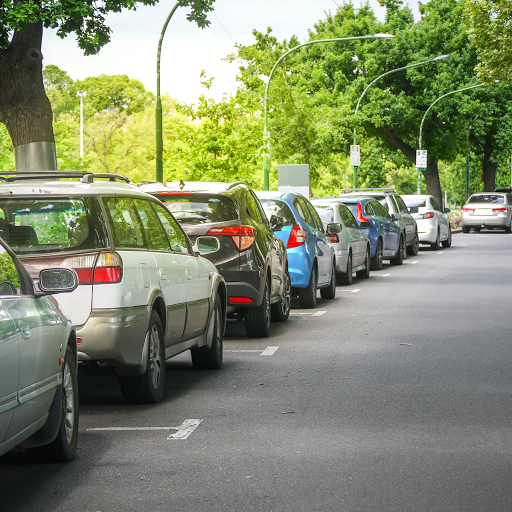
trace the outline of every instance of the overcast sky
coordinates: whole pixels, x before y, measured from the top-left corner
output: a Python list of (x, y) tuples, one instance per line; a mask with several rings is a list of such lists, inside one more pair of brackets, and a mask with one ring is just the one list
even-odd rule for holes
[[(269, 25), (279, 40), (288, 39), (294, 34), (304, 41), (308, 36), (308, 31), (318, 21), (325, 18), (325, 13), (336, 11), (336, 4), (341, 5), (344, 0), (216, 0), (214, 11), (209, 14), (210, 27), (201, 30), (194, 24), (186, 20), (187, 11), (183, 8), (178, 9), (168, 25), (162, 46), (161, 67), (161, 94), (168, 93), (182, 102), (195, 103), (199, 95), (204, 91), (199, 82), (200, 70), (205, 70), (207, 77), (215, 77), (212, 88), (205, 94), (219, 100), (224, 93), (234, 93), (237, 85), (235, 78), (239, 67), (221, 60), (234, 51), (234, 43), (246, 45), (254, 43), (253, 28), (264, 33)], [(84, 57), (72, 35), (63, 40), (55, 36), (55, 31), (48, 29), (44, 32), (43, 47), (44, 65), (54, 64), (69, 74), (73, 80), (82, 79), (90, 76), (124, 74), (141, 81), (146, 89), (156, 93), (156, 56), (159, 37), (163, 24), (176, 0), (161, 0), (155, 7), (141, 7), (135, 11), (126, 11), (108, 16), (107, 23), (112, 30), (111, 41), (95, 56)], [(383, 20), (384, 12), (377, 0), (368, 0), (378, 17)], [(408, 0), (417, 20), (419, 16), (417, 4), (419, 0)], [(359, 5), (361, 0), (354, 0), (354, 5)]]

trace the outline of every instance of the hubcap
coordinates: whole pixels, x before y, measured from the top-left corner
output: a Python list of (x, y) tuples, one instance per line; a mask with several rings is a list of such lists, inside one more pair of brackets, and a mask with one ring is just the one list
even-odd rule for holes
[(158, 329), (156, 325), (153, 325), (151, 330), (150, 339), (150, 350), (149, 357), (151, 377), (153, 386), (155, 389), (158, 388), (160, 382), (162, 369), (162, 361), (160, 351), (160, 338)]
[(281, 302), (282, 308), (283, 315), (287, 313), (291, 306), (291, 286), (290, 279), (288, 273), (286, 273), (285, 276), (285, 282), (283, 291), (282, 304)]
[(267, 325), (270, 325), (270, 301), (268, 284), (266, 285), (265, 296), (265, 317)]
[(74, 398), (73, 381), (70, 367), (67, 362), (64, 369), (63, 382), (64, 417), (65, 432), (67, 443), (69, 444), (73, 441), (73, 436), (75, 417), (74, 413), (75, 409)]

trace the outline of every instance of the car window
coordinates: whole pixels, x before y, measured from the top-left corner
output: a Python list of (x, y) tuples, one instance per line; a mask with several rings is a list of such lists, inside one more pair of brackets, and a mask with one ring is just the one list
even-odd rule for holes
[[(344, 205), (340, 205), (339, 210), (340, 215), (342, 219), (343, 223), (346, 227), (358, 227), (358, 224), (356, 220), (347, 206)], [(355, 207), (357, 212), (357, 204), (352, 205)]]
[(313, 222), (313, 227), (314, 227), (321, 232), (324, 232), (324, 230), (322, 222), (318, 213), (313, 206), (308, 200), (304, 199), (304, 203), (305, 202)]
[(5, 295), (22, 295), (22, 280), (20, 277), (13, 258), (5, 249), (1, 244), (0, 247), (0, 296)]
[(334, 210), (332, 206), (325, 205), (315, 204), (315, 208), (319, 215), (321, 220), (326, 223), (333, 223), (334, 221)]
[(398, 211), (401, 213), (409, 213), (408, 209), (402, 198), (398, 195), (394, 196), (391, 196), (394, 198), (398, 208)]
[(313, 221), (305, 203), (303, 202), (301, 197), (296, 197), (293, 202), (293, 204), (297, 210), (300, 216), (308, 225), (313, 226)]
[(430, 200), (432, 206), (434, 210), (441, 211), (442, 211), (442, 209), (440, 205), (434, 197), (431, 197)]
[(377, 215), (381, 217), (388, 218), (389, 215), (387, 211), (384, 207), (380, 202), (375, 201), (374, 203), (373, 201), (373, 206), (375, 210)]
[(272, 215), (280, 216), (283, 220), (283, 226), (292, 226), (296, 224), (296, 220), (290, 208), (287, 203), (281, 200), (273, 199), (259, 199), (265, 212), (269, 220)]
[(181, 227), (165, 207), (155, 202), (150, 202), (164, 228), (170, 243), (172, 251), (181, 254), (192, 254), (187, 238)]
[(178, 195), (180, 194), (154, 194), (157, 198), (161, 200), (172, 213), (175, 219), (181, 224), (199, 224), (224, 222), (239, 219), (237, 205), (231, 198), (220, 195), (212, 195), (199, 193)]
[(109, 244), (105, 220), (98, 202), (95, 198), (26, 198), (0, 199), (0, 210), (2, 214), (0, 221), (0, 235), (10, 246), (15, 253), (22, 254), (29, 253), (60, 252), (107, 248)]
[(504, 204), (504, 196), (496, 194), (481, 194), (479, 195), (474, 195), (469, 198), (468, 203), (481, 203), (500, 204)]
[(372, 201), (368, 201), (364, 206), (364, 212), (369, 215), (375, 216), (376, 214), (376, 213), (372, 205)]
[(263, 223), (263, 217), (261, 212), (258, 206), (255, 198), (249, 190), (246, 190), (244, 197), (245, 199), (245, 203), (247, 214), (254, 220), (259, 223)]
[[(358, 209), (357, 204), (359, 203), (344, 203), (344, 206), (355, 216), (357, 215), (357, 211)], [(341, 208), (340, 210), (340, 216), (341, 214)]]
[(427, 207), (426, 200), (425, 198), (414, 198), (410, 197), (412, 198), (407, 198), (405, 201), (407, 206), (410, 207), (420, 207), (425, 208)]
[(140, 199), (142, 200), (135, 200), (135, 204), (141, 220), (145, 233), (149, 249), (157, 251), (163, 251), (170, 250), (169, 242), (163, 227), (157, 215), (148, 201)]
[(400, 212), (400, 208), (396, 200), (396, 196), (391, 195), (387, 197), (390, 200), (394, 214)]
[(122, 248), (143, 248), (147, 247), (144, 237), (142, 225), (133, 199), (124, 197), (105, 197), (103, 199), (113, 235), (115, 247)]

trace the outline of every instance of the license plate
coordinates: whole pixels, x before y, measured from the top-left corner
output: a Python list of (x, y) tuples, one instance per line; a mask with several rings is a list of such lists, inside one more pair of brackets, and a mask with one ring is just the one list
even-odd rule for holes
[(493, 214), (492, 210), (490, 209), (475, 209), (475, 215), (490, 216), (494, 215)]

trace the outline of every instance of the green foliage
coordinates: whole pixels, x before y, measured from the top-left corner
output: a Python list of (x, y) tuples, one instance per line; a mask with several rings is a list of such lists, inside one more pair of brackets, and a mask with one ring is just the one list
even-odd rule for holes
[(7, 252), (3, 252), (0, 256), (0, 283), (7, 282), (12, 283), (15, 288), (19, 288), (21, 286), (17, 270), (15, 266), (14, 262), (12, 258)]

